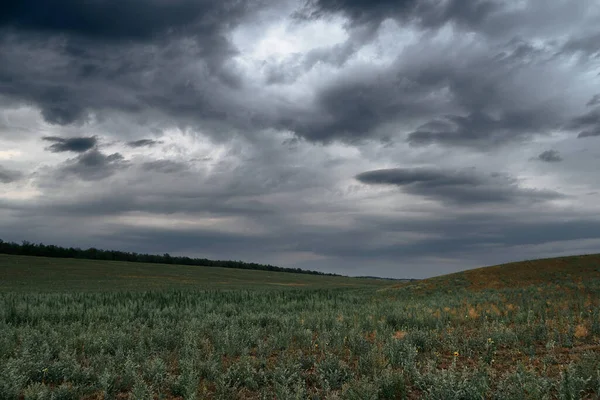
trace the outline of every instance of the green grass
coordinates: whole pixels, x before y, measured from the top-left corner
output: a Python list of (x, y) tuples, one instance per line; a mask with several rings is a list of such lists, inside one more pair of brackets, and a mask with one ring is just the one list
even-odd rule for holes
[(600, 254), (583, 255), (533, 260), (522, 261), (488, 267), (478, 268), (452, 274), (440, 276), (415, 283), (411, 287), (415, 289), (424, 289), (428, 291), (435, 291), (458, 286), (464, 287), (470, 290), (497, 289), (532, 286), (553, 283), (560, 285), (564, 283), (569, 285), (575, 282), (592, 279), (600, 279)]
[[(399, 286), (386, 281), (196, 268), (116, 263), (47, 259), (10, 258), (0, 262), (3, 285), (0, 291), (0, 399), (266, 399), (459, 399), (599, 399), (600, 390), (600, 277), (594, 272), (598, 267), (598, 255), (537, 261), (465, 272)], [(215, 290), (225, 273), (232, 281), (222, 290)], [(307, 283), (303, 286), (279, 286), (266, 283)], [(21, 271), (18, 262), (30, 269)]]
[(229, 289), (306, 288), (343, 288), (378, 287), (389, 286), (390, 282), (384, 280), (313, 275), (213, 267), (208, 267), (87, 260), (4, 255), (0, 254), (0, 291), (91, 291), (124, 290), (202, 289), (210, 290)]

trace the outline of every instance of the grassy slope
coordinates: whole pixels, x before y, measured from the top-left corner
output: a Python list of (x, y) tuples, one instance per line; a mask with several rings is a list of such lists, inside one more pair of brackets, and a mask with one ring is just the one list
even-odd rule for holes
[(600, 279), (600, 254), (593, 254), (524, 261), (474, 269), (432, 278), (408, 284), (394, 285), (398, 287), (405, 287), (409, 285), (414, 288), (427, 291), (462, 287), (470, 290), (501, 289), (542, 285), (569, 283), (576, 283), (591, 279)]
[(283, 288), (288, 287), (305, 288), (378, 287), (391, 284), (384, 280), (337, 277), (223, 268), (121, 262), (0, 255), (0, 290), (5, 291), (89, 290), (93, 291), (112, 290), (138, 290), (180, 288), (219, 289), (265, 288)]

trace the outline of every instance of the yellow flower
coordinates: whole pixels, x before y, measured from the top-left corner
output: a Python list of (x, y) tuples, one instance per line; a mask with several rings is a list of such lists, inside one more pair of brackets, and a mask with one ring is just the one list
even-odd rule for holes
[(458, 357), (459, 356), (459, 352), (457, 351), (454, 352), (454, 357)]

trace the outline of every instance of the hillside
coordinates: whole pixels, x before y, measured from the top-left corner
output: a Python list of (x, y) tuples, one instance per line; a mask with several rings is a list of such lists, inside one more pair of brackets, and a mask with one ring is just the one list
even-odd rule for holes
[(416, 290), (431, 291), (429, 290), (465, 288), (469, 290), (502, 289), (533, 286), (562, 285), (571, 285), (579, 283), (585, 280), (600, 280), (600, 254), (592, 254), (533, 260), (529, 260), (473, 269), (423, 280), (410, 284), (396, 285), (396, 287), (410, 287)]
[(148, 263), (53, 258), (7, 255), (0, 254), (0, 291), (41, 291), (54, 290), (61, 291), (74, 290), (81, 291), (172, 289), (170, 288), (225, 289), (279, 288), (291, 287), (298, 288), (311, 288), (376, 287), (389, 285), (389, 281), (331, 276), (227, 268)]

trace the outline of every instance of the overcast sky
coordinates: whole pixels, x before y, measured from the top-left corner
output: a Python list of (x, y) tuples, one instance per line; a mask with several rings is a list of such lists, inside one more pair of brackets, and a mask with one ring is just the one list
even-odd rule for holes
[(169, 0), (7, 0), (0, 5), (0, 239), (29, 242), (241, 260), (346, 274), (420, 278), (503, 262), (600, 251), (600, 3), (595, 0), (316, 0), (312, 1)]

